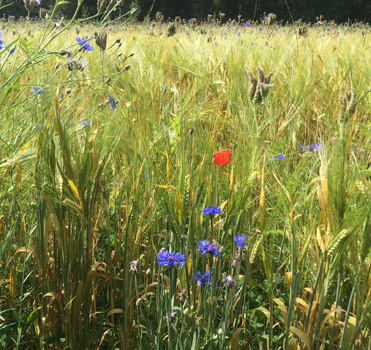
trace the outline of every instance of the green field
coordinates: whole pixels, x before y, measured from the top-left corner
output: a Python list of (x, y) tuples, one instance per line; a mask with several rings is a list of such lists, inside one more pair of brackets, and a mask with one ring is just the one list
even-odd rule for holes
[[(33, 20), (0, 23), (1, 40), (9, 44), (0, 51), (0, 275), (0, 349), (196, 349), (230, 349), (343, 350), (371, 348), (371, 135), (370, 98), (371, 54), (370, 27), (364, 24), (338, 25), (328, 22), (310, 26), (231, 21), (221, 25), (214, 22), (143, 23), (111, 21), (71, 23)], [(228, 148), (232, 156), (223, 166), (213, 162), (214, 154)], [(158, 257), (165, 251), (170, 266), (159, 264)], [(211, 216), (204, 209), (215, 205), (221, 212)], [(75, 40), (88, 37), (94, 50)], [(238, 248), (234, 236), (246, 236)], [(211, 243), (208, 252), (202, 249), (204, 239)], [(170, 260), (183, 254), (185, 261)]]

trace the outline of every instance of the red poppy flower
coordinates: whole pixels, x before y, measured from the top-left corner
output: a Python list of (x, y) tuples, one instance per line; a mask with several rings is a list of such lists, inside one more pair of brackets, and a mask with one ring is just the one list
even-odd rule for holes
[(222, 150), (224, 151), (214, 153), (213, 158), (213, 162), (214, 162), (219, 166), (225, 165), (230, 163), (231, 157), (231, 151), (228, 149)]

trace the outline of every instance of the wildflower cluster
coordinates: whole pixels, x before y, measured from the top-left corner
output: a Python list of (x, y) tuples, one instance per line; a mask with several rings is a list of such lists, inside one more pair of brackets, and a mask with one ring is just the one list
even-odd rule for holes
[(311, 148), (313, 150), (320, 150), (322, 149), (322, 145), (317, 143), (316, 144), (312, 144), (309, 146), (302, 145), (298, 144), (298, 148), (301, 149), (307, 149)]
[(251, 84), (251, 86), (249, 91), (249, 95), (250, 99), (254, 101), (256, 103), (260, 103), (265, 98), (266, 98), (271, 87), (273, 87), (273, 84), (270, 84), (270, 80), (272, 75), (273, 75), (273, 71), (265, 75), (264, 71), (259, 67), (255, 67), (258, 71), (258, 78), (254, 75), (253, 75), (251, 71), (247, 71), (247, 76), (248, 74)]
[(40, 94), (44, 93), (44, 90), (38, 87), (34, 86), (35, 87), (32, 87), (31, 91), (36, 93)]

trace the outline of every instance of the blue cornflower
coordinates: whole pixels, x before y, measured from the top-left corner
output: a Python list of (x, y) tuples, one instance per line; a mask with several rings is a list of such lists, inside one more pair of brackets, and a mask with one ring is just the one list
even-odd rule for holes
[(245, 242), (246, 238), (243, 234), (243, 236), (235, 236), (234, 239), (237, 244), (237, 246), (240, 248), (244, 248), (245, 246)]
[(250, 22), (246, 22), (246, 26), (249, 27), (251, 27), (251, 23)]
[[(8, 44), (0, 39), (0, 46), (0, 50), (8, 46)], [(1, 38), (1, 32), (0, 34), (0, 38)]]
[(110, 95), (108, 95), (108, 97), (110, 105), (110, 110), (113, 110), (117, 108), (117, 105), (116, 105), (119, 101), (112, 96)]
[(44, 90), (40, 88), (34, 86), (34, 88), (33, 86), (31, 91), (33, 92), (36, 92), (40, 94), (44, 93)]
[(199, 241), (198, 246), (198, 247), (201, 252), (201, 255), (206, 255), (208, 256), (215, 255), (219, 257), (221, 256), (221, 252), (220, 251), (214, 242), (210, 242), (207, 240), (206, 240)]
[(93, 125), (91, 123), (87, 123), (84, 119), (82, 122), (80, 122), (81, 125), (90, 127)]
[(204, 215), (210, 215), (212, 217), (216, 214), (217, 214), (221, 213), (221, 209), (219, 207), (215, 207), (214, 205), (210, 207), (207, 207), (202, 210)]
[(91, 40), (86, 37), (87, 38), (83, 38), (77, 37), (76, 40), (82, 48), (86, 51), (93, 51), (93, 46), (90, 45), (89, 42)]
[(273, 157), (280, 160), (282, 160), (286, 157), (284, 155), (280, 154), (280, 155)]
[(211, 283), (210, 271), (208, 270), (203, 274), (199, 271), (197, 271), (196, 276), (194, 276), (192, 277), (196, 279), (198, 285), (199, 285), (202, 287)]
[(178, 264), (180, 265), (184, 265), (185, 263), (185, 255), (180, 254), (180, 252), (174, 253), (176, 252), (169, 252), (165, 249), (161, 249), (161, 250), (158, 255), (158, 264), (161, 265), (166, 265), (170, 266), (170, 267)]
[(311, 148), (314, 150), (321, 150), (322, 148), (323, 147), (319, 144), (318, 143), (314, 144), (311, 144)]
[(263, 27), (262, 26), (258, 26), (259, 31), (262, 31), (263, 29)]
[(305, 146), (298, 144), (298, 148), (301, 149), (307, 149), (311, 146)]

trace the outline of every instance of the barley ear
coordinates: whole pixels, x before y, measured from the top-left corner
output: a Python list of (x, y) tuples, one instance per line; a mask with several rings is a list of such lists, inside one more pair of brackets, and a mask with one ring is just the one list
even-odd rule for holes
[(365, 222), (363, 228), (362, 242), (361, 253), (361, 261), (364, 262), (368, 255), (370, 251), (371, 247), (371, 218), (369, 217), (368, 217)]

